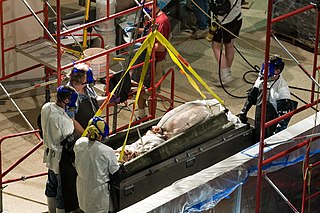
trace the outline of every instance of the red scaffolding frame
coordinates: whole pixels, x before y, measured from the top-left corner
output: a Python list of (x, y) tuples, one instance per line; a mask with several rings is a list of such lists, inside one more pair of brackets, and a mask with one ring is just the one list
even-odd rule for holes
[[(4, 21), (3, 16), (3, 4), (9, 0), (0, 0), (0, 34), (1, 38), (0, 46), (2, 59), (1, 64), (2, 64), (0, 81), (4, 80), (23, 73), (31, 71), (39, 67), (44, 67), (46, 71), (45, 81), (47, 81), (52, 75), (56, 75), (57, 79), (57, 86), (61, 85), (63, 77), (63, 71), (70, 69), (73, 65), (72, 59), (68, 58), (68, 62), (63, 61), (64, 50), (64, 46), (61, 42), (61, 38), (65, 36), (72, 35), (77, 32), (88, 28), (103, 22), (113, 20), (128, 14), (142, 10), (142, 6), (140, 5), (112, 14), (111, 15), (109, 5), (111, 0), (106, 0), (106, 16), (97, 20), (92, 21), (73, 28), (62, 31), (61, 0), (56, 0), (56, 40), (47, 29), (44, 29), (44, 38), (48, 41), (53, 42), (52, 47), (55, 43), (56, 59), (56, 65), (49, 64), (47, 67), (45, 63), (41, 63), (42, 61), (38, 64), (15, 72), (11, 74), (6, 74), (5, 65), (5, 53), (9, 51), (14, 51), (19, 44), (15, 44), (5, 49), (4, 40), (4, 26), (11, 24), (16, 22), (39, 14), (43, 14), (44, 18), (42, 26), (48, 27), (48, 7), (47, 2), (43, 2), (43, 9), (39, 11), (34, 11), (30, 10), (32, 14), (27, 14), (9, 21)], [(151, 90), (150, 103), (150, 115), (146, 119), (154, 119), (156, 111), (156, 97), (160, 97), (166, 100), (171, 104), (169, 109), (173, 109), (174, 85), (174, 72), (171, 68), (168, 72), (172, 74), (171, 81), (171, 93), (170, 98), (168, 98), (156, 93), (155, 90), (159, 85), (154, 83), (154, 73), (155, 65), (154, 54), (152, 54), (151, 65), (152, 74), (151, 76), (152, 80), (149, 90)], [(90, 56), (80, 60), (76, 59), (76, 63), (82, 63), (87, 62), (105, 55), (106, 58), (106, 81), (108, 85), (110, 78), (109, 70), (110, 66), (110, 54), (127, 48), (138, 42), (142, 42), (146, 37), (143, 37), (127, 43), (119, 45), (92, 56)], [(156, 1), (145, 3), (145, 6), (150, 5), (156, 6)], [(109, 108), (111, 105), (106, 106), (107, 123), (108, 122)], [(101, 44), (104, 48), (104, 42), (102, 37), (98, 34), (97, 35), (102, 40)], [(105, 94), (109, 94), (109, 87), (105, 87)], [(152, 17), (156, 17), (156, 12), (155, 9), (152, 13)], [(30, 58), (37, 60), (36, 55)], [(38, 38), (34, 41), (39, 42)], [(163, 79), (167, 77), (166, 74)], [(28, 8), (32, 8), (30, 5)], [(21, 1), (26, 2), (26, 0)], [(137, 68), (134, 67), (130, 69)], [(27, 43), (33, 42), (31, 41)]]
[[(267, 176), (264, 172), (263, 167), (269, 164), (273, 161), (289, 154), (298, 149), (306, 149), (304, 159), (303, 178), (301, 212), (305, 212), (305, 203), (309, 200), (320, 194), (320, 191), (311, 195), (307, 195), (308, 178), (304, 178), (308, 175), (308, 171), (313, 167), (318, 166), (320, 162), (309, 165), (310, 155), (310, 144), (315, 140), (320, 138), (319, 136), (312, 137), (289, 148), (266, 159), (264, 157), (264, 149), (265, 145), (264, 141), (265, 133), (265, 128), (275, 124), (282, 120), (313, 106), (319, 103), (320, 99), (314, 101), (315, 85), (319, 87), (319, 83), (315, 79), (317, 69), (318, 71), (317, 60), (319, 39), (320, 19), (319, 5), (311, 4), (275, 18), (272, 17), (273, 0), (268, 0), (267, 26), (266, 31), (265, 61), (265, 67), (264, 78), (267, 79), (268, 71), (268, 64), (270, 53), (270, 46), (272, 33), (271, 29), (271, 25), (284, 19), (304, 12), (313, 9), (315, 9), (317, 16), (316, 23), (315, 42), (314, 49), (313, 68), (311, 76), (308, 71), (280, 44), (294, 60), (302, 71), (312, 80), (311, 89), (311, 94), (310, 103), (307, 104), (297, 109), (275, 119), (266, 123), (265, 124), (266, 114), (267, 82), (264, 80), (263, 89), (262, 104), (260, 136), (258, 163), (258, 167), (256, 193), (256, 201), (255, 211), (256, 213), (260, 212), (260, 208), (262, 197), (261, 193), (262, 191), (262, 183), (263, 177), (280, 195), (281, 193)], [(297, 208), (288, 200), (285, 201), (294, 212), (299, 212)]]
[[(262, 167), (283, 156), (297, 149), (302, 148), (309, 147), (311, 142), (320, 137), (313, 137), (312, 139), (306, 140), (294, 146), (267, 159), (264, 159), (263, 149), (265, 145), (264, 143), (265, 129), (281, 120), (292, 116), (319, 103), (320, 100), (314, 100), (315, 85), (318, 83), (314, 81), (311, 86), (311, 94), (310, 103), (303, 106), (289, 113), (269, 122), (265, 123), (266, 99), (267, 83), (264, 81), (263, 90), (263, 100), (261, 117), (260, 142), (258, 162), (258, 171), (256, 193), (256, 212), (260, 212), (262, 180), (264, 176)], [(114, 14), (110, 14), (109, 6), (107, 9), (107, 13), (106, 17), (102, 18), (62, 32), (61, 29), (61, 0), (56, 0), (57, 15), (56, 20), (57, 25), (56, 36), (57, 40), (56, 47), (56, 56), (57, 62), (56, 66), (57, 84), (61, 85), (63, 71), (72, 67), (73, 63), (61, 65), (63, 50), (63, 46), (59, 38), (66, 36), (89, 27), (91, 27), (105, 21), (109, 21), (127, 14), (140, 10), (142, 6), (137, 6)], [(267, 26), (266, 33), (265, 60), (265, 70), (264, 74), (266, 79), (268, 72), (268, 62), (270, 53), (271, 31), (271, 25), (286, 18), (312, 9), (316, 9), (317, 17), (316, 35), (315, 44), (319, 44), (319, 29), (320, 17), (318, 9), (315, 5), (309, 5), (279, 17), (272, 18), (272, 14), (273, 0), (268, 0)], [(1, 55), (1, 74), (0, 81), (4, 80), (23, 73), (32, 71), (36, 68), (45, 66), (40, 63), (36, 65), (19, 70), (11, 74), (7, 74), (5, 68), (5, 53), (15, 49), (15, 45), (4, 49), (4, 26), (32, 16), (32, 14), (24, 15), (9, 21), (4, 22), (3, 14), (3, 3), (9, 0), (0, 0), (0, 33), (1, 39), (0, 43)], [(77, 60), (77, 63), (86, 62), (102, 56), (106, 56), (106, 73), (107, 83), (109, 80), (110, 54), (128, 47), (133, 44), (132, 43), (126, 43), (104, 51), (98, 54), (81, 60)], [(318, 68), (317, 61), (318, 45), (314, 46), (314, 58), (312, 76), (299, 62), (298, 65), (304, 73), (314, 80)], [(320, 194), (320, 192), (311, 195), (307, 195), (307, 179), (303, 179), (303, 192), (301, 212), (305, 212), (305, 202)], [(311, 167), (318, 166), (320, 162), (309, 165), (310, 150), (306, 148), (305, 162), (304, 169), (304, 175)], [(44, 14), (44, 25), (48, 27), (48, 6), (44, 3), (42, 10), (34, 12), (37, 14)], [(151, 107), (155, 106), (156, 96), (155, 89), (161, 82), (156, 85), (152, 80), (151, 88), (152, 92), (151, 102), (152, 101)], [(52, 70), (47, 68), (46, 77), (52, 76)], [(155, 109), (153, 108), (150, 119), (155, 118)], [(33, 132), (19, 133), (15, 136), (26, 134), (33, 134), (37, 132)], [(152, 65), (152, 70), (154, 70), (154, 53), (151, 61)], [(140, 38), (133, 42), (141, 42), (145, 38)], [(2, 187), (2, 178), (4, 175), (1, 170), (1, 189)], [(155, 6), (156, 2), (145, 3)], [(292, 209), (296, 209), (292, 204), (288, 203)], [(106, 0), (108, 6), (111, 0)], [(43, 36), (49, 40), (49, 35)], [(155, 18), (155, 9), (152, 14)], [(174, 81), (173, 70), (168, 72), (172, 73)], [(173, 94), (171, 94), (171, 102), (173, 99)], [(106, 114), (109, 114), (108, 107)], [(109, 92), (106, 86), (107, 93)], [(173, 82), (171, 82), (173, 87)]]
[[(30, 11), (31, 13), (4, 22), (3, 4), (10, 1), (8, 0), (0, 0), (0, 35), (1, 39), (0, 43), (1, 59), (1, 69), (0, 82), (23, 73), (30, 72), (39, 67), (44, 67), (45, 71), (45, 76), (44, 80), (48, 81), (51, 76), (56, 75), (57, 79), (57, 86), (61, 85), (63, 76), (63, 71), (69, 69), (74, 65), (71, 59), (67, 63), (63, 62), (64, 47), (60, 38), (70, 35), (75, 35), (75, 32), (91, 27), (100, 23), (118, 18), (130, 13), (142, 10), (142, 5), (133, 7), (110, 15), (110, 0), (106, 0), (106, 16), (100, 19), (80, 25), (62, 32), (61, 27), (62, 20), (61, 13), (61, 0), (56, 0), (56, 35), (48, 35), (49, 31), (45, 29), (43, 38), (35, 38), (34, 41), (39, 42), (39, 40), (44, 39), (48, 42), (55, 44), (56, 58), (56, 65), (49, 64), (48, 66), (40, 61), (38, 64), (16, 71), (10, 74), (7, 73), (5, 67), (6, 62), (5, 58), (5, 54), (16, 49), (20, 44), (14, 44), (9, 47), (5, 47), (4, 39), (5, 37), (5, 26), (9, 25), (27, 18), (41, 14), (43, 15), (43, 26), (48, 29), (48, 5), (43, 1), (43, 9), (38, 11)], [(156, 96), (166, 100), (170, 103), (169, 110), (174, 107), (174, 69), (170, 68), (160, 81), (155, 84), (154, 80), (155, 58), (154, 50), (150, 61), (151, 65), (151, 87), (147, 90), (151, 91), (151, 115), (146, 118), (139, 121), (133, 122), (133, 125), (141, 122), (147, 119), (154, 119), (156, 111)], [(22, 178), (13, 179), (4, 181), (3, 179), (11, 170), (17, 166), (42, 145), (42, 141), (39, 137), (37, 129), (29, 131), (13, 134), (11, 134), (0, 139), (0, 147), (1, 149), (2, 142), (7, 139), (21, 136), (34, 134), (38, 137), (40, 141), (37, 145), (28, 152), (7, 169), (3, 173), (2, 169), (1, 158), (1, 151), (0, 154), (0, 210), (2, 212), (3, 203), (2, 196), (3, 184), (22, 180)], [(110, 75), (109, 71), (110, 65), (110, 54), (129, 47), (135, 43), (144, 41), (145, 36), (134, 41), (116, 46), (100, 53), (80, 60), (74, 60), (78, 63), (87, 62), (105, 55), (106, 59), (106, 78), (107, 86), (110, 79)], [(157, 93), (156, 89), (171, 73), (171, 90), (169, 96), (169, 98)], [(33, 175), (23, 178), (26, 179), (38, 177), (46, 174), (46, 172)], [(106, 106), (107, 123), (108, 122), (109, 112), (109, 108), (112, 104)], [(145, 6), (150, 5), (156, 6), (156, 1), (145, 3)], [(104, 42), (102, 37), (98, 34), (91, 34), (94, 35), (99, 36), (102, 41), (100, 46), (104, 47)], [(127, 128), (128, 124), (117, 129), (120, 130)], [(106, 95), (110, 92), (108, 87), (106, 87), (105, 91)], [(152, 17), (156, 17), (156, 10), (153, 10)], [(139, 65), (131, 67), (131, 69), (137, 68)], [(48, 84), (42, 84), (45, 86), (48, 88)], [(56, 40), (52, 37), (55, 36)], [(30, 57), (34, 59), (36, 57)], [(21, 1), (26, 2), (26, 0)]]

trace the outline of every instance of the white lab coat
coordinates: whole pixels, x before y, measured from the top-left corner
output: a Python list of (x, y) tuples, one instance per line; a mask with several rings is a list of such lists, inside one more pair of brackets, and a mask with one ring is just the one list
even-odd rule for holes
[(80, 208), (87, 213), (107, 213), (109, 210), (110, 202), (108, 184), (109, 178), (109, 174), (114, 174), (119, 168), (117, 161), (116, 156), (113, 149), (97, 141), (89, 141), (87, 137), (83, 137), (78, 139), (74, 147), (75, 157), (75, 166), (78, 174), (77, 179), (77, 191), (79, 203)]
[[(60, 174), (59, 167), (59, 162), (61, 158), (62, 148), (60, 144), (67, 136), (73, 133), (74, 129), (73, 121), (66, 113), (63, 108), (59, 107), (56, 103), (49, 102), (42, 106), (41, 113), (41, 122), (43, 134), (44, 148), (45, 146), (43, 162), (46, 163), (46, 167), (51, 170), (53, 170), (55, 174)], [(47, 153), (47, 149), (50, 149), (49, 153)]]

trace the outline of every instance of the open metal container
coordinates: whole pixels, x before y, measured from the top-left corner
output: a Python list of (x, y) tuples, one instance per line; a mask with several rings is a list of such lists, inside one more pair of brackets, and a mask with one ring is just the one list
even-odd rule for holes
[[(228, 121), (227, 117), (223, 111), (192, 127), (185, 132), (177, 135), (161, 144), (155, 148), (139, 156), (128, 162), (124, 163), (124, 170), (118, 178), (115, 185), (116, 203), (117, 210), (120, 210), (137, 202), (156, 192), (182, 178), (193, 174), (218, 162), (240, 151), (253, 144), (253, 128), (248, 125), (243, 125), (237, 126)], [(139, 139), (139, 134), (142, 135), (153, 126), (157, 124), (160, 119), (155, 119), (132, 128), (130, 131), (128, 144), (132, 143)], [(108, 145), (115, 149), (121, 146), (126, 135), (126, 131), (122, 131), (113, 136), (111, 136), (107, 142)]]

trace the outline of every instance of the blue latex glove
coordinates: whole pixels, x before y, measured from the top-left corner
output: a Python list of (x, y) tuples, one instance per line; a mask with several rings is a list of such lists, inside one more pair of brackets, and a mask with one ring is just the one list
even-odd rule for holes
[(137, 28), (133, 27), (125, 27), (124, 30), (125, 33), (132, 32)]

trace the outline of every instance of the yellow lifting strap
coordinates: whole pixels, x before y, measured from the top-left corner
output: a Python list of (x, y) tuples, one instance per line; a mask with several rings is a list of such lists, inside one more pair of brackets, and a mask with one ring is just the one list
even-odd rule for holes
[(156, 36), (160, 43), (165, 46), (165, 47), (168, 51), (171, 58), (177, 65), (181, 69), (182, 73), (186, 75), (191, 85), (199, 92), (202, 97), (206, 97), (205, 96), (200, 90), (198, 86), (194, 80), (186, 73), (181, 63), (185, 66), (196, 79), (212, 96), (218, 100), (221, 105), (225, 107), (224, 103), (211, 89), (202, 79), (195, 71), (190, 65), (179, 53), (170, 43), (162, 34), (157, 31), (155, 31)]
[[(129, 65), (127, 69), (120, 79), (119, 81), (114, 88), (108, 95), (106, 99), (102, 104), (95, 114), (95, 116), (99, 116), (102, 114), (102, 110), (106, 107), (110, 100), (113, 95), (123, 80), (124, 76), (128, 73), (130, 69), (147, 46), (150, 44), (152, 39), (155, 40), (153, 35), (154, 34), (150, 34), (145, 40), (139, 49), (134, 56)], [(141, 77), (141, 81), (139, 82), (137, 93), (137, 96), (139, 96), (142, 88), (143, 83), (140, 83), (142, 81), (143, 82), (142, 76), (143, 77), (144, 77), (147, 69), (148, 68), (147, 65), (149, 64), (149, 60), (146, 61), (148, 62), (144, 64), (142, 71)], [(86, 128), (82, 135), (82, 137), (87, 135), (87, 130)], [(130, 123), (129, 126), (131, 123), (130, 121)]]
[[(187, 69), (202, 86), (208, 90), (211, 95), (219, 101), (221, 105), (225, 107), (224, 103), (211, 89), (194, 70), (190, 65), (179, 53), (162, 34), (155, 30), (147, 36), (141, 46), (135, 54), (128, 67), (124, 74), (114, 88), (108, 95), (106, 99), (100, 107), (94, 116), (100, 116), (103, 110), (109, 102), (111, 98), (122, 81), (124, 77), (129, 71), (143, 51), (147, 48), (147, 51), (143, 66), (134, 104), (129, 124), (127, 133), (121, 151), (119, 160), (122, 161), (125, 147), (128, 138), (129, 132), (134, 115), (134, 111), (142, 89), (143, 87), (143, 82), (148, 68), (149, 62), (152, 52), (154, 45), (156, 39), (166, 48), (171, 58), (177, 65), (181, 70), (182, 73), (185, 74), (188, 80), (193, 87), (198, 91), (202, 98), (207, 98), (201, 91), (197, 83), (186, 71), (183, 66), (185, 66)], [(87, 128), (82, 135), (83, 136), (87, 135)]]

